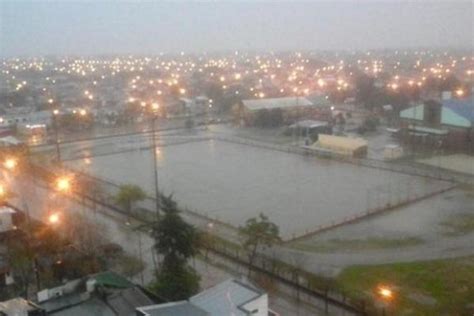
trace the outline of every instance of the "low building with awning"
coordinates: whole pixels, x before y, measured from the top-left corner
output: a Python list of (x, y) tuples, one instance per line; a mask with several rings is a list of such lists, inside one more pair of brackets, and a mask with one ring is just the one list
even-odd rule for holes
[(473, 130), (474, 124), (474, 98), (472, 97), (461, 99), (450, 99), (438, 101), (429, 101), (406, 109), (400, 112), (401, 127), (404, 131), (404, 135), (421, 139), (425, 142), (435, 142), (441, 145), (447, 145), (451, 147), (460, 147), (466, 149), (474, 149), (474, 134)]

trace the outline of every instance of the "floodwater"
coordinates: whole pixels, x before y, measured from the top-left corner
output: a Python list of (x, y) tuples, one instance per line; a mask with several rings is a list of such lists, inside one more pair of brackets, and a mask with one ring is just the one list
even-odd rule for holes
[[(165, 194), (172, 194), (181, 206), (194, 210), (211, 218), (220, 220), (235, 226), (243, 225), (247, 219), (263, 213), (279, 226), (282, 237), (287, 238), (313, 230), (322, 225), (327, 225), (387, 204), (393, 204), (417, 194), (422, 195), (445, 186), (444, 182), (377, 169), (364, 167), (328, 160), (215, 140), (206, 140), (182, 144), (170, 145), (157, 148), (158, 158), (159, 187)], [(153, 197), (154, 187), (152, 157), (150, 150), (135, 150), (115, 154), (92, 157), (86, 166), (82, 160), (68, 161), (70, 166), (119, 184), (135, 184), (141, 186)]]

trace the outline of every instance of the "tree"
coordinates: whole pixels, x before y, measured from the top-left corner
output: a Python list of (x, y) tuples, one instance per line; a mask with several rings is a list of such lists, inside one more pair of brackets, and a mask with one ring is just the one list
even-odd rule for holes
[(248, 273), (250, 274), (250, 269), (255, 259), (257, 252), (258, 248), (263, 248), (270, 247), (280, 242), (282, 240), (279, 236), (279, 229), (277, 225), (269, 221), (268, 217), (261, 213), (258, 217), (251, 218), (246, 221), (246, 225), (239, 228), (239, 233), (244, 237), (243, 244), (244, 248), (248, 251), (249, 263), (249, 269)]
[(129, 215), (133, 209), (134, 203), (144, 200), (147, 196), (145, 192), (139, 186), (133, 185), (122, 185), (114, 199), (116, 204), (120, 205)]
[(187, 264), (187, 260), (197, 254), (198, 250), (198, 234), (194, 227), (184, 221), (179, 214), (179, 211), (171, 196), (162, 197), (162, 210), (164, 215), (155, 225), (153, 229), (153, 237), (155, 240), (154, 248), (163, 258), (160, 269), (156, 273), (156, 279), (155, 283), (151, 285), (151, 289), (159, 296), (173, 301), (187, 299), (198, 291), (200, 278), (194, 269)]
[(363, 73), (360, 73), (355, 76), (355, 80), (356, 98), (357, 101), (365, 104), (369, 99), (374, 92), (375, 89), (374, 84), (375, 81), (374, 78), (367, 75)]
[(7, 260), (9, 264), (12, 268), (12, 271), (15, 276), (16, 284), (20, 290), (20, 294), (26, 298), (28, 298), (29, 289), (29, 285), (33, 280), (32, 276), (34, 275), (33, 266), (33, 259), (34, 255), (33, 251), (28, 243), (20, 238), (13, 238), (11, 239), (7, 239)]

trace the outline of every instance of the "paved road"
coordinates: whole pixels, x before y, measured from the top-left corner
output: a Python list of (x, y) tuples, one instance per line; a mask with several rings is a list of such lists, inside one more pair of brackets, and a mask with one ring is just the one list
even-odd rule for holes
[[(60, 196), (48, 190), (41, 184), (28, 179), (7, 176), (6, 179), (18, 195), (10, 201), (15, 207), (22, 209), (28, 208), (32, 217), (43, 220), (47, 217), (47, 211), (55, 208), (69, 212), (80, 212), (88, 217), (101, 227), (108, 241), (119, 244), (127, 254), (140, 258), (145, 262), (146, 267), (142, 274), (136, 276), (131, 280), (137, 283), (146, 285), (153, 280), (155, 266), (160, 262), (154, 256), (152, 249), (154, 241), (146, 230), (137, 230), (141, 223), (131, 220), (120, 214), (100, 207), (96, 212), (71, 199)], [(311, 299), (315, 306), (300, 303), (291, 298), (292, 292), (287, 289), (282, 289), (270, 296), (270, 307), (283, 315), (295, 315), (299, 316), (324, 315), (324, 305), (321, 300)], [(243, 268), (226, 271), (196, 258), (191, 263), (201, 276), (201, 285), (203, 289), (208, 288), (232, 277), (237, 277), (245, 272)], [(349, 316), (351, 314), (334, 307), (330, 307), (333, 315)]]

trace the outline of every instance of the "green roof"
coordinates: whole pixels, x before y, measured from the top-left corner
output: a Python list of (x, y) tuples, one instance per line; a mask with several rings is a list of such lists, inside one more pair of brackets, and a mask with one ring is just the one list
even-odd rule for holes
[(441, 119), (441, 123), (445, 125), (449, 125), (459, 127), (467, 127), (467, 128), (471, 127), (471, 122), (466, 118), (460, 115), (451, 109), (447, 108), (448, 107), (443, 107), (442, 110)]
[[(443, 106), (441, 110), (441, 124), (446, 125), (458, 127), (463, 127), (468, 128), (472, 126), (471, 122), (467, 118), (460, 115), (453, 110), (447, 107)], [(423, 121), (424, 119), (424, 103), (416, 106), (406, 109), (400, 112), (400, 117), (402, 118), (414, 120)]]
[(96, 280), (97, 284), (106, 287), (123, 288), (127, 288), (134, 287), (134, 284), (132, 283), (122, 276), (116, 273), (110, 271), (106, 271), (95, 275), (94, 278)]
[(400, 117), (403, 118), (417, 120), (423, 120), (424, 116), (424, 104), (421, 104), (416, 106), (408, 108), (400, 112)]

